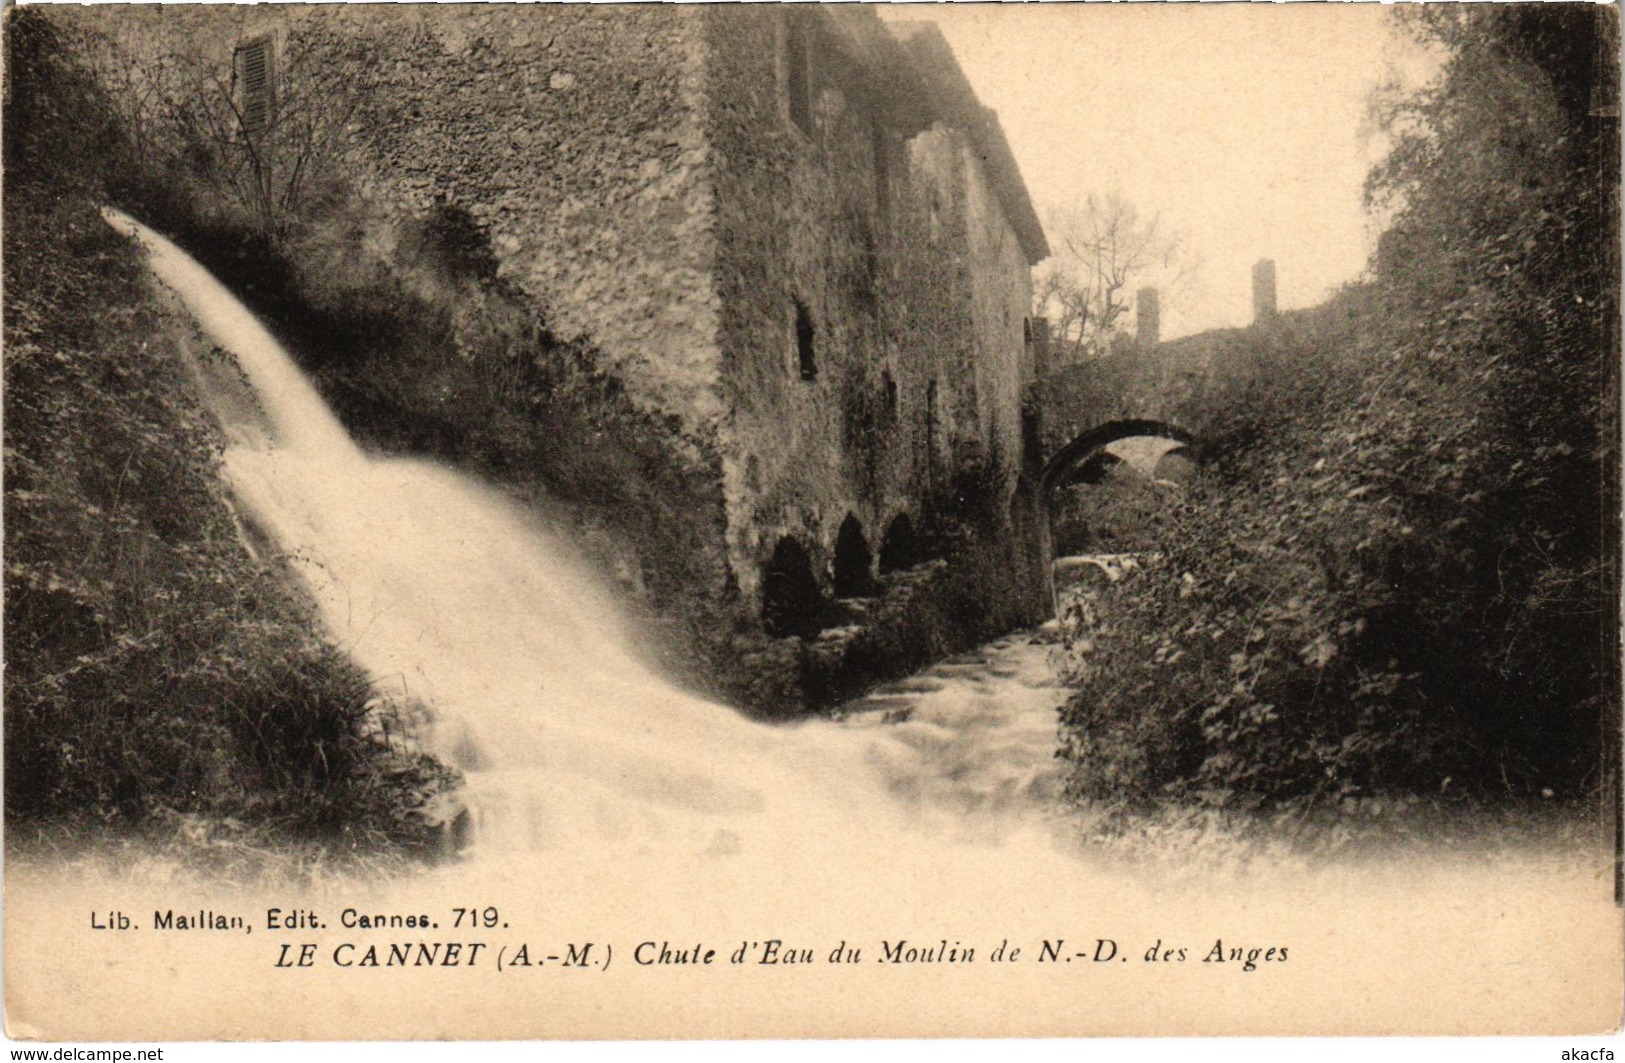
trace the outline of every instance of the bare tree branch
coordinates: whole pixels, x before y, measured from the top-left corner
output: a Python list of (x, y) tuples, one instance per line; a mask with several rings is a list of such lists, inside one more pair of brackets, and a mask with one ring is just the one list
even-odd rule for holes
[(1142, 217), (1136, 206), (1118, 193), (1088, 196), (1083, 201), (1047, 212), (1046, 227), (1056, 253), (1036, 272), (1034, 292), (1034, 314), (1049, 318), (1060, 361), (1068, 362), (1106, 356), (1125, 333), (1125, 317), (1133, 308), (1131, 288), (1135, 281), (1174, 270), (1175, 279), (1182, 276), (1183, 243), (1179, 235), (1168, 230), (1158, 215)]
[(271, 238), (284, 237), (303, 207), (307, 190), (341, 178), (346, 133), (375, 102), (380, 74), (324, 61), (329, 42), (303, 37), (296, 26), (281, 40), (276, 59), (274, 89), (264, 115), (251, 122), (237, 68), (237, 50), (242, 41), (241, 26), (233, 22), (215, 39), (193, 38), (166, 53), (134, 52), (110, 40), (102, 42), (123, 92), (118, 96), (141, 157), (165, 165), (180, 178), (212, 190), (223, 205), (231, 204)]

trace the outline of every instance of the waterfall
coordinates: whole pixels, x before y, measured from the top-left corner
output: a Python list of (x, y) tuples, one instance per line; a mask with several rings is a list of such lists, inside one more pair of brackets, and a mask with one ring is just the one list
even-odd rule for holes
[(680, 691), (636, 661), (611, 600), (569, 550), (519, 507), (468, 476), (426, 461), (368, 457), (351, 439), (285, 350), (215, 278), (168, 240), (121, 213), (107, 210), (107, 221), (145, 247), (151, 270), (183, 302), (207, 338), (236, 358), (264, 418), (257, 430), (229, 432), (223, 466), (229, 489), (250, 520), (281, 548), (315, 600), (330, 637), (382, 686), (431, 706), (428, 747), (466, 772), (480, 847), (557, 848), (590, 837), (594, 844), (686, 846), (704, 851), (738, 848), (749, 837), (780, 839), (820, 832), (849, 844), (860, 816), (866, 830), (901, 814), (886, 782), (914, 773), (914, 751), (890, 737), (820, 726), (769, 727)]
[[(173, 245), (121, 215), (108, 220), (146, 247), (153, 271), (242, 372), (199, 371), (208, 401), (227, 424), (224, 472), (240, 508), (306, 584), (332, 639), (383, 685), (423, 699), (438, 717), (427, 741), (465, 770), (479, 823), (468, 859), (400, 870), (313, 868), (309, 885), (245, 891), (192, 875), (169, 854), (6, 867), (7, 1014), (15, 1029), (149, 1037), (276, 1035), (346, 1038), (752, 1036), (815, 1037), (1221, 1033), (1280, 1029), (1286, 1001), (1321, 1024), (1431, 1029), (1463, 1020), (1545, 1031), (1562, 1015), (1589, 1029), (1617, 1011), (1619, 912), (1612, 899), (1613, 837), (1560, 818), (1488, 821), (1483, 845), (1398, 815), (1358, 828), (1336, 863), (1299, 852), (1283, 817), (1233, 835), (1205, 808), (1161, 811), (1122, 847), (1056, 849), (1047, 823), (953, 803), (1053, 747), (1057, 689), (990, 687), (1013, 659), (995, 644), (870, 695), (878, 707), (861, 721), (769, 728), (676, 690), (636, 662), (611, 602), (561, 542), (489, 487), (433, 463), (376, 458), (357, 449), (282, 349), (226, 291)], [(114, 901), (132, 913), (198, 908), (323, 913), (311, 934), (216, 936), (83, 932)], [(337, 958), (396, 943), (482, 949), (482, 968), (339, 969)], [(340, 912), (422, 917), (428, 929), (354, 930)], [(332, 975), (267, 972), (302, 939)], [(1479, 1018), (1451, 1019), (1419, 985), (1459, 987)], [(1222, 949), (1291, 952), (1290, 965), (1206, 961)], [(590, 970), (566, 958), (592, 949)]]

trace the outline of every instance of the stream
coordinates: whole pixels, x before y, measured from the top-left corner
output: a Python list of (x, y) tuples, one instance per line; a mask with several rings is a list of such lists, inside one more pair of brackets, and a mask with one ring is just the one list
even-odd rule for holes
[(1056, 758), (1058, 711), (1069, 693), (1057, 680), (1052, 656), (1058, 651), (1052, 638), (1026, 630), (1001, 637), (969, 653), (947, 658), (908, 678), (883, 685), (844, 706), (836, 718), (849, 730), (882, 729), (918, 753), (924, 770), (915, 778), (897, 783), (914, 797), (973, 815), (1011, 816), (1052, 814), (1059, 806), (1064, 780), (1064, 765)]
[[(280, 882), (232, 881), (193, 872), (171, 852), (112, 862), (74, 856), (7, 866), (6, 889), (7, 1030), (62, 1039), (541, 1037), (801, 1037), (1454, 1032), (1547, 1032), (1617, 1021), (1618, 924), (1606, 852), (1538, 839), (1449, 851), (1423, 844), (1352, 862), (1212, 858), (1211, 836), (1155, 828), (1179, 844), (1146, 860), (1084, 849), (1062, 803), (1056, 710), (1066, 696), (1035, 633), (1015, 633), (853, 700), (833, 719), (770, 727), (681, 691), (639, 665), (607, 596), (563, 545), (492, 489), (444, 466), (361, 454), (281, 347), (226, 290), (168, 240), (112, 211), (108, 222), (145, 245), (155, 275), (184, 303), (210, 341), (234, 353), (255, 401), (228, 401), (225, 477), (248, 521), (279, 548), (318, 605), (330, 637), (375, 678), (435, 708), (427, 746), (464, 769), (475, 819), (473, 843), (457, 860), (377, 871), (313, 862)], [(240, 918), (244, 930), (226, 935), (158, 930), (163, 912)], [(92, 929), (122, 916), (132, 932)], [(1416, 986), (1452, 987), (1448, 1001)]]

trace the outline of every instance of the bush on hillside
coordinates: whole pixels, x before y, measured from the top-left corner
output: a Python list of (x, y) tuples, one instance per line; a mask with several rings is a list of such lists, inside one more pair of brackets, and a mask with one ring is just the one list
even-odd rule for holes
[(1372, 178), (1372, 194), (1394, 212), (1374, 285), (1317, 310), (1289, 317), (1205, 396), (1216, 427), (1207, 449), (1215, 465), (1166, 526), (1163, 563), (1107, 590), (1094, 627), (1071, 655), (1078, 692), (1067, 709), (1064, 739), (1076, 793), (1092, 797), (1182, 794), (1225, 805), (1395, 792), (1583, 793), (1601, 785), (1617, 654), (1614, 600), (1617, 451), (1609, 427), (1618, 382), (1611, 378), (1615, 274), (1606, 254), (1614, 223), (1607, 163), (1618, 150), (1589, 116), (1590, 30), (1610, 24), (1612, 11), (1468, 8), (1416, 12), (1413, 26), (1451, 51), (1442, 79), (1429, 91), (1387, 103), (1396, 150)]

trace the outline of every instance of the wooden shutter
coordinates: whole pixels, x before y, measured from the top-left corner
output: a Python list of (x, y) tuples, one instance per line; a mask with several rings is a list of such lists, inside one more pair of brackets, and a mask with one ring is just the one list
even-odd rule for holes
[(271, 123), (274, 101), (274, 52), (272, 38), (266, 37), (243, 44), (236, 50), (235, 61), (239, 92), (239, 102), (242, 124), (245, 132), (252, 134), (261, 132)]

